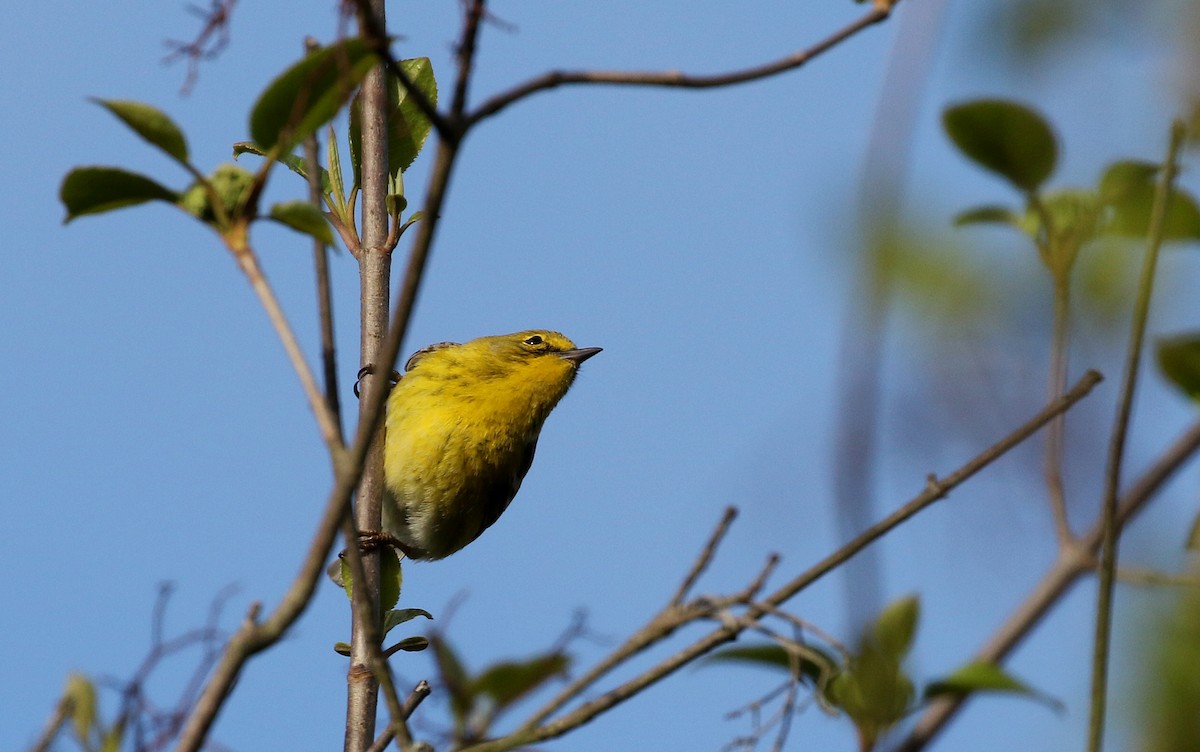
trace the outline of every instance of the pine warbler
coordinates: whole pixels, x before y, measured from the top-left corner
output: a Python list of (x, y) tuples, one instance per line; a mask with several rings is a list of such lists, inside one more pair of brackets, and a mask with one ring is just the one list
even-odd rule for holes
[(414, 559), (442, 559), (468, 545), (499, 518), (516, 494), (532, 462), (539, 434), (546, 418), (570, 387), (582, 362), (600, 352), (602, 348), (580, 348), (558, 331), (533, 330), (476, 339), (464, 344), (444, 342), (421, 349), (408, 360), (404, 374), (388, 397), (384, 458), (385, 478), (384, 526), (407, 556)]

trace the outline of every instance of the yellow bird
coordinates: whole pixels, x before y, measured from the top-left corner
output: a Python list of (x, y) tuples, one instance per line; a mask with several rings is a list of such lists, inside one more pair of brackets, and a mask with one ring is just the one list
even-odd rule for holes
[(443, 342), (419, 350), (406, 362), (405, 373), (389, 395), (386, 415), (384, 527), (407, 556), (414, 559), (441, 559), (465, 547), (496, 521), (515, 496), (532, 462), (539, 434), (548, 415), (572, 385), (582, 362), (600, 352), (601, 348), (579, 348), (560, 332), (532, 330), (517, 333), (479, 338), (463, 344)]

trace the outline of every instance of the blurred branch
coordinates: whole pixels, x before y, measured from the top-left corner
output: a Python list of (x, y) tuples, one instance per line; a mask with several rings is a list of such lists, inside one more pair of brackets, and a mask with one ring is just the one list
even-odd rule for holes
[[(763, 616), (853, 556), (859, 551), (920, 511), (948, 495), (950, 491), (1027, 439), (1052, 419), (1086, 396), (1103, 379), (1098, 372), (1088, 371), (1073, 388), (1012, 433), (943, 479), (931, 475), (923, 492), (849, 543), (760, 601), (756, 597), (775, 562), (770, 562), (758, 578), (740, 593), (719, 598), (701, 597), (684, 604), (670, 603), (641, 629), (584, 675), (572, 682), (556, 697), (509, 736), (468, 747), (469, 752), (499, 752), (561, 736), (639, 693), (722, 644), (734, 639)], [(663, 661), (597, 698), (584, 703), (557, 719), (545, 722), (555, 713), (616, 667), (668, 637), (684, 624), (715, 617), (722, 626)], [(746, 612), (736, 617), (726, 611), (736, 605), (746, 605)], [(700, 556), (700, 562), (709, 554), (707, 546)]]
[(749, 68), (712, 75), (696, 75), (675, 71), (647, 72), (625, 71), (551, 71), (492, 97), (467, 116), (464, 125), (467, 129), (482, 120), (498, 113), (510, 105), (533, 94), (566, 85), (593, 84), (666, 87), (675, 88), (712, 88), (733, 85), (765, 78), (800, 67), (814, 58), (867, 28), (888, 19), (897, 0), (876, 3), (874, 9), (852, 23), (812, 46), (773, 61)]
[[(1044, 472), (1058, 542), (1060, 546), (1070, 545), (1073, 541), (1067, 510), (1062, 471), (1064, 446), (1065, 416), (1060, 415), (1048, 426), (1045, 445)], [(1068, 347), (1070, 327), (1070, 279), (1056, 275), (1054, 283), (1054, 310), (1048, 390), (1048, 398), (1053, 399), (1060, 395), (1066, 387), (1068, 367)]]
[(200, 61), (216, 58), (229, 43), (229, 23), (237, 0), (210, 0), (210, 6), (207, 11), (192, 5), (188, 5), (188, 10), (204, 19), (204, 24), (194, 39), (188, 43), (170, 39), (165, 43), (171, 50), (164, 60), (167, 64), (180, 59), (186, 59), (188, 68), (185, 80), (181, 88), (183, 94), (188, 94), (198, 77)]
[[(1092, 571), (1095, 565), (1094, 556), (1101, 543), (1103, 528), (1099, 521), (1072, 546), (1062, 548), (1056, 560), (1025, 600), (975, 655), (978, 660), (1000, 663), (1040, 621), (1050, 609), (1081, 576)], [(1149, 500), (1176, 471), (1200, 449), (1200, 420), (1170, 446), (1122, 497), (1117, 512), (1117, 519), (1123, 526), (1139, 512)], [(923, 713), (909, 735), (898, 748), (896, 752), (915, 752), (924, 748), (961, 708), (967, 698), (956, 698), (937, 701)]]
[(1163, 241), (1167, 207), (1178, 170), (1178, 157), (1187, 131), (1183, 121), (1177, 120), (1172, 125), (1169, 144), (1163, 169), (1154, 197), (1146, 251), (1139, 283), (1117, 412), (1109, 448), (1102, 513), (1102, 536), (1091, 688), (1088, 749), (1092, 752), (1100, 752), (1103, 745), (1112, 613), (1116, 571), (1117, 549), (1121, 526), (1118, 516), (1118, 498), (1124, 454), (1132, 408), (1133, 396), (1137, 385), (1144, 340), (1159, 253)]

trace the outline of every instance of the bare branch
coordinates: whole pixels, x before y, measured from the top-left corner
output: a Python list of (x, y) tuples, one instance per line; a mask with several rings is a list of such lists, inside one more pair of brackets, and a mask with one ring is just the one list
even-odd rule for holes
[(880, 4), (861, 18), (814, 45), (781, 58), (755, 67), (711, 75), (696, 75), (675, 71), (649, 72), (621, 71), (551, 71), (489, 99), (465, 118), (465, 126), (469, 127), (486, 118), (495, 115), (510, 105), (533, 94), (565, 85), (584, 84), (596, 84), (682, 88), (713, 88), (743, 83), (768, 77), (797, 68), (867, 28), (885, 20), (890, 16), (894, 2)]
[(679, 605), (711, 562), (718, 546), (723, 539), (737, 515), (737, 509), (730, 505), (725, 511), (721, 519), (701, 553), (686, 576), (675, 596), (669, 601), (673, 605)]

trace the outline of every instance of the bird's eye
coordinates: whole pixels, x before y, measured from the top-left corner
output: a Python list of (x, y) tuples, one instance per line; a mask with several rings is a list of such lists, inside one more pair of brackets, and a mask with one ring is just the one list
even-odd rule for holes
[(539, 335), (533, 335), (523, 341), (525, 345), (535, 346), (543, 344), (543, 338)]

